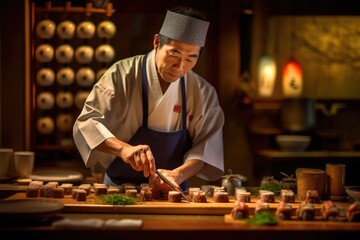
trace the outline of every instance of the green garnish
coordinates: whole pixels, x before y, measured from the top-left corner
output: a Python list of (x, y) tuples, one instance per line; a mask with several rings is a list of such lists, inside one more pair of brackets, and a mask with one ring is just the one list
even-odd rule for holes
[(250, 223), (260, 225), (276, 225), (277, 223), (276, 217), (275, 214), (269, 211), (262, 211), (255, 214), (254, 217), (247, 219), (247, 222)]
[(99, 199), (100, 203), (107, 204), (116, 205), (114, 206), (121, 205), (132, 205), (136, 203), (137, 201), (138, 200), (134, 197), (123, 194), (111, 194), (107, 195), (102, 195), (98, 196), (98, 201)]
[(266, 184), (262, 184), (258, 189), (254, 189), (252, 192), (253, 195), (257, 195), (259, 194), (259, 190), (267, 190), (272, 192), (277, 196), (279, 196), (281, 191), (282, 187), (278, 185)]

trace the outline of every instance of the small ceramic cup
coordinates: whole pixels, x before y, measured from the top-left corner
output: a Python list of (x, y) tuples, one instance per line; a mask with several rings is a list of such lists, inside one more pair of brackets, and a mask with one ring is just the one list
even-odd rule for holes
[(15, 151), (14, 154), (14, 160), (15, 168), (17, 173), (20, 178), (29, 178), (31, 175), (33, 171), (34, 163), (35, 159), (34, 152), (30, 151)]

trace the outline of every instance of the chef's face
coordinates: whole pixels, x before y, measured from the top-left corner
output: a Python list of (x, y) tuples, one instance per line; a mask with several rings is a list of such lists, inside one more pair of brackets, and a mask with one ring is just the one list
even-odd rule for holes
[(155, 34), (154, 41), (154, 48), (156, 49), (156, 53), (155, 60), (157, 68), (158, 74), (162, 80), (166, 82), (171, 83), (175, 81), (183, 76), (195, 66), (199, 56), (201, 48), (200, 46), (193, 45), (183, 42), (172, 40), (168, 43), (160, 47), (160, 43), (159, 36)]

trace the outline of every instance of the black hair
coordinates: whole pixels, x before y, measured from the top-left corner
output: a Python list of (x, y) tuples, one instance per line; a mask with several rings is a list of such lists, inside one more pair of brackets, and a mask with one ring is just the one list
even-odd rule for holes
[(191, 8), (187, 7), (177, 7), (169, 10), (172, 12), (173, 12), (184, 15), (188, 16), (202, 20), (206, 21), (204, 17), (197, 11)]

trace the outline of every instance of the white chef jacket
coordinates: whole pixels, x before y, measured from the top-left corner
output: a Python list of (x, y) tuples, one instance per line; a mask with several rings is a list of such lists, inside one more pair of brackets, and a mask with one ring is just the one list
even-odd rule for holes
[[(128, 142), (142, 124), (142, 74), (141, 70), (143, 55), (139, 55), (119, 61), (112, 65), (95, 85), (86, 100), (84, 106), (73, 127), (73, 135), (75, 143), (87, 167), (91, 167), (99, 161), (106, 169), (116, 156), (98, 151), (94, 148), (108, 138), (115, 137), (123, 141)], [(192, 139), (192, 148), (184, 155), (184, 161), (195, 159), (203, 161), (207, 164), (197, 176), (205, 180), (211, 181), (219, 179), (224, 173), (222, 128), (224, 123), (224, 115), (219, 103), (215, 89), (204, 79), (190, 70), (185, 76), (187, 115), (187, 128)], [(148, 127), (154, 130), (167, 132), (176, 131), (182, 129), (181, 110), (181, 87), (179, 79), (169, 85), (167, 91), (163, 94), (160, 86), (155, 63), (155, 49), (149, 53), (147, 60), (148, 94), (149, 98), (148, 105)]]

